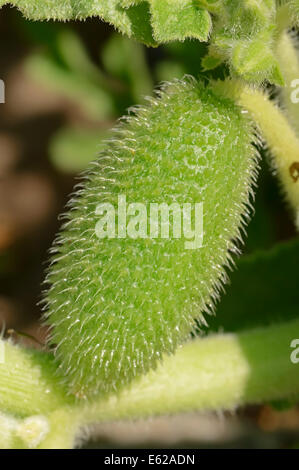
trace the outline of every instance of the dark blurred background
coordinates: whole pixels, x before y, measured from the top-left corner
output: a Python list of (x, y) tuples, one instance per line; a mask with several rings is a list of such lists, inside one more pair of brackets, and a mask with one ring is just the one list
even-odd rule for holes
[[(161, 81), (182, 77), (186, 73), (207, 80), (199, 65), (207, 47), (195, 41), (176, 43), (154, 49), (148, 49), (115, 33), (113, 29), (97, 19), (61, 24), (52, 22), (38, 23), (27, 21), (14, 9), (5, 6), (0, 13), (0, 78), (5, 82), (5, 104), (0, 104), (0, 319), (6, 335), (35, 347), (44, 342), (46, 331), (39, 325), (42, 284), (47, 263), (47, 252), (59, 226), (58, 214), (61, 213), (78, 175), (98, 153), (110, 127), (130, 106), (142, 102), (144, 95), (151, 95), (155, 86)], [(274, 407), (264, 406), (247, 408), (225, 418), (213, 415), (203, 416), (193, 415), (154, 419), (146, 423), (107, 425), (94, 430), (99, 446), (120, 445), (194, 445), (198, 446), (295, 447), (299, 442), (299, 412), (293, 408), (280, 413)], [(279, 241), (286, 240), (295, 236), (293, 224), (283, 203), (275, 179), (269, 172), (267, 157), (264, 153), (256, 199), (256, 210), (248, 229), (248, 238), (243, 252), (250, 253), (259, 249), (268, 249)], [(212, 77), (222, 77), (227, 72), (223, 67), (213, 72)]]

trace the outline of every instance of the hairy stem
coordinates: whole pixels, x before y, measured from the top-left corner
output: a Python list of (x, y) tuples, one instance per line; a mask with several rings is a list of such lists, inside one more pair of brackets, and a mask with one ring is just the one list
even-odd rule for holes
[(234, 99), (248, 112), (256, 124), (270, 151), (274, 170), (279, 179), (287, 200), (294, 213), (295, 219), (299, 230), (299, 139), (286, 117), (279, 107), (260, 89), (251, 87), (235, 80), (228, 80), (225, 82), (218, 82), (214, 83), (214, 91)]
[(1, 355), (0, 368), (0, 409), (4, 410), (17, 416), (27, 416), (33, 414), (44, 414), (56, 409), (70, 400), (65, 398), (65, 392), (58, 383), (55, 374), (56, 367), (53, 363), (51, 355), (46, 353), (40, 353), (36, 351), (26, 349), (13, 345), (12, 342), (0, 340)]
[(257, 403), (267, 400), (277, 399), (299, 393), (299, 369), (290, 361), (290, 343), (299, 333), (299, 319), (292, 322), (236, 334), (212, 335), (204, 339), (197, 339), (181, 347), (175, 355), (166, 357), (158, 368), (136, 381), (133, 385), (116, 396), (94, 403), (86, 412), (89, 421), (94, 416), (101, 421), (106, 420), (143, 417), (155, 414), (175, 413), (185, 411), (231, 409), (246, 403)]
[(277, 7), (276, 17), (277, 35), (279, 36), (282, 32), (291, 27), (291, 20), (290, 20), (292, 16), (290, 8), (288, 4), (284, 3)]
[(241, 93), (239, 98), (239, 102), (244, 108), (248, 110), (260, 129), (263, 136), (269, 148), (272, 157), (274, 169), (280, 181), (287, 200), (294, 212), (296, 221), (298, 226), (299, 220), (299, 140), (294, 131), (289, 124), (287, 119), (276, 105), (268, 99), (268, 98), (263, 92), (246, 87)]
[(20, 447), (20, 442), (16, 435), (15, 431), (18, 425), (18, 420), (13, 417), (0, 412), (0, 449), (7, 449), (16, 448)]
[[(277, 35), (281, 34), (284, 31), (293, 27), (298, 26), (298, 14), (295, 7), (295, 2), (290, 0), (283, 0), (279, 6), (277, 7), (276, 16)], [(297, 8), (298, 11), (298, 5)]]
[(284, 107), (290, 121), (299, 136), (299, 55), (295, 45), (295, 37), (294, 40), (288, 32), (284, 32), (278, 41), (276, 47), (276, 55), (279, 62), (282, 74), (286, 85), (281, 90), (281, 96)]
[[(67, 397), (62, 405), (64, 391), (57, 388), (55, 376), (49, 373), (49, 358), (45, 359), (45, 353), (38, 354), (4, 343), (8, 359), (0, 368), (1, 391), (0, 400), (2, 410), (19, 413), (24, 409), (28, 415), (38, 415), (43, 410), (49, 422), (49, 432), (39, 447), (46, 448), (64, 448), (73, 445), (76, 431), (79, 427), (101, 421), (146, 417), (153, 415), (194, 410), (208, 410), (231, 409), (246, 403), (256, 403), (288, 397), (299, 394), (299, 383), (298, 364), (293, 364), (290, 359), (291, 350), (291, 341), (299, 335), (299, 320), (237, 334), (214, 335), (192, 341), (180, 348), (175, 355), (165, 357), (164, 362), (155, 370), (135, 380), (131, 386), (114, 395), (98, 398), (92, 402), (78, 402), (71, 404)], [(7, 369), (11, 366), (13, 348), (18, 362), (23, 364), (23, 372), (17, 368), (14, 373), (9, 373)], [(22, 393), (15, 393), (16, 383), (22, 379)], [(14, 400), (4, 398), (4, 389), (6, 389), (5, 395), (14, 395)], [(45, 388), (49, 391), (45, 395)], [(57, 409), (53, 410), (56, 403)]]

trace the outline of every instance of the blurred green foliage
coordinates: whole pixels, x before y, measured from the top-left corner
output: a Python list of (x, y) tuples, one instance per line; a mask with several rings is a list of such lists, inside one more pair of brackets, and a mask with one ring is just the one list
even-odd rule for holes
[(64, 127), (54, 135), (49, 146), (49, 153), (53, 164), (62, 172), (78, 172), (85, 168), (91, 160), (95, 158), (96, 154), (101, 151), (103, 139), (106, 137), (105, 131), (88, 129), (84, 129), (79, 127)]

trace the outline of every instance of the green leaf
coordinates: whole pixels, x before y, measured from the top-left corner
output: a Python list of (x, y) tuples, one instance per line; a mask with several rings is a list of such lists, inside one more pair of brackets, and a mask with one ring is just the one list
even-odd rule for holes
[[(146, 1), (140, 0), (56, 0), (52, 1), (28, 0), (0, 0), (0, 7), (9, 3), (17, 7), (27, 18), (35, 20), (47, 20), (52, 19), (65, 21), (75, 19), (84, 19), (88, 17), (97, 16), (111, 24), (119, 31), (148, 45), (153, 46), (159, 43), (188, 38), (196, 38), (204, 42), (208, 39), (211, 28), (211, 19), (207, 10), (200, 8), (194, 0), (166, 0), (162, 2), (158, 0), (150, 0)], [(154, 30), (153, 35), (152, 26)]]
[(223, 11), (223, 3), (225, 3), (221, 0), (197, 0), (197, 2), (198, 6), (199, 6), (206, 9), (211, 13), (216, 14), (221, 14)]
[[(208, 38), (211, 28), (211, 18), (207, 10), (200, 8), (194, 0), (152, 0), (145, 1), (141, 0), (56, 0), (52, 1), (28, 0), (11, 1), (0, 0), (0, 7), (8, 3), (16, 6), (28, 19), (39, 20), (52, 19), (59, 20), (84, 19), (88, 17), (97, 16), (110, 23), (119, 31), (148, 45), (154, 46), (159, 43), (188, 38), (195, 38), (205, 42)], [(154, 30), (154, 37), (153, 39), (152, 26)]]
[[(217, 15), (211, 42), (212, 49), (217, 51), (230, 66), (232, 72), (241, 77), (247, 81), (259, 84), (266, 80), (272, 83), (280, 85), (284, 84), (279, 67), (272, 49), (275, 42), (276, 29), (275, 18), (275, 2), (271, 0), (259, 2), (253, 2), (250, 0), (227, 0), (223, 2), (223, 9), (222, 14)], [(208, 65), (209, 67), (209, 59), (206, 59)]]
[(272, 324), (298, 318), (299, 308), (298, 274), (299, 256), (299, 239), (297, 238), (286, 243), (280, 244), (268, 251), (261, 251), (249, 256), (245, 256), (237, 262), (237, 268), (230, 277), (231, 284), (217, 309), (216, 316), (206, 319), (209, 325), (207, 332), (220, 330), (227, 332), (233, 332)]
[(251, 41), (243, 40), (238, 41), (234, 46), (232, 53), (232, 57), (231, 61), (234, 71), (243, 78), (247, 80), (259, 83), (267, 79), (272, 83), (284, 86), (284, 81), (278, 63), (272, 51), (268, 45), (270, 39), (267, 34), (263, 34)]
[(152, 19), (152, 23), (155, 39), (160, 43), (175, 40), (183, 40), (187, 38), (195, 38), (201, 41), (207, 41), (211, 30), (212, 23), (210, 15), (206, 10), (199, 8), (193, 0), (164, 0), (163, 2), (160, 0), (150, 0)]
[(28, 18), (32, 20), (49, 20), (51, 19), (65, 21), (75, 19), (85, 19), (89, 17), (96, 16), (111, 24), (122, 33), (127, 35), (149, 45), (155, 45), (155, 41), (153, 40), (150, 22), (149, 7), (148, 2), (138, 2), (138, 5), (131, 6), (130, 8), (123, 8), (120, 4), (119, 0), (21, 0), (0, 0), (0, 7), (6, 4), (10, 4), (15, 6)]
[(201, 63), (204, 70), (205, 71), (212, 70), (216, 68), (223, 63), (223, 58), (217, 51), (212, 48), (210, 48), (209, 53), (205, 56), (202, 58)]
[(220, 24), (223, 24), (227, 33), (236, 39), (243, 37), (243, 38), (247, 37), (248, 39), (269, 26), (269, 24), (273, 24), (274, 22), (276, 8), (275, 7), (275, 0), (264, 0), (260, 1), (244, 0), (224, 0), (223, 3), (225, 9), (223, 14), (227, 17), (225, 21), (221, 20), (221, 16), (219, 15)]
[(128, 8), (135, 5), (142, 3), (145, 0), (119, 0), (120, 7), (121, 6), (125, 8)]

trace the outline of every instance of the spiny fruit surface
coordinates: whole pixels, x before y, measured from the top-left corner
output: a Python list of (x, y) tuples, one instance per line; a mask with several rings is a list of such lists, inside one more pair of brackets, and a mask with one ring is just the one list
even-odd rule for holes
[[(197, 321), (204, 321), (203, 313), (211, 311), (226, 278), (225, 267), (231, 264), (231, 252), (235, 250), (234, 240), (240, 237), (240, 229), (248, 213), (249, 198), (257, 167), (256, 151), (252, 145), (253, 136), (252, 125), (245, 114), (230, 100), (217, 96), (191, 77), (164, 85), (147, 106), (137, 108), (134, 115), (120, 122), (104, 150), (85, 175), (85, 181), (74, 194), (63, 226), (53, 248), (52, 261), (47, 278), (49, 285), (45, 298), (46, 306), (46, 323), (52, 327), (50, 343), (56, 345), (55, 352), (61, 374), (69, 384), (71, 393), (87, 397), (118, 389), (132, 380), (134, 376), (146, 372), (157, 364), (164, 353), (172, 353), (188, 336)], [(126, 203), (144, 203), (147, 208), (150, 203), (203, 204), (203, 247), (195, 249), (185, 249), (186, 238), (165, 238), (98, 238), (95, 229), (99, 217), (95, 210), (100, 203), (108, 202), (117, 208), (119, 195), (126, 195)]]

